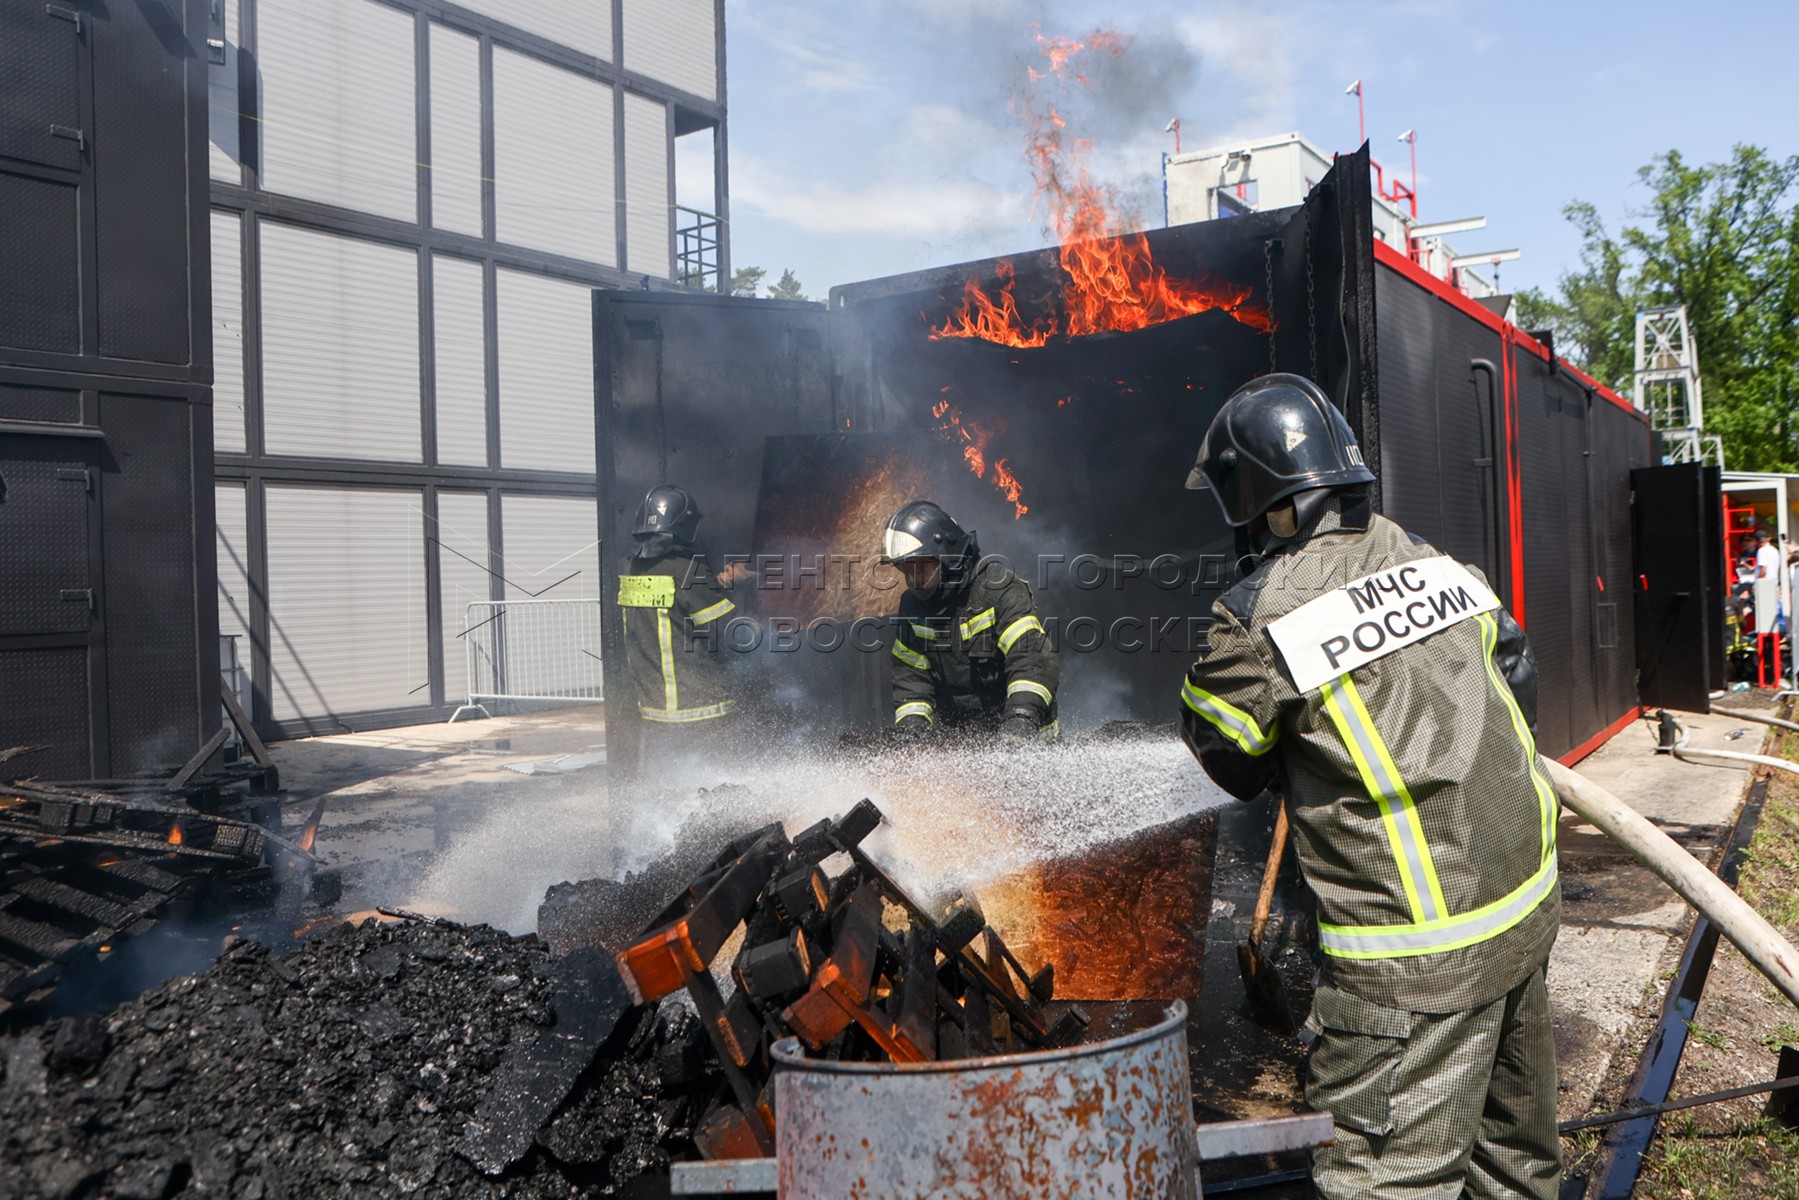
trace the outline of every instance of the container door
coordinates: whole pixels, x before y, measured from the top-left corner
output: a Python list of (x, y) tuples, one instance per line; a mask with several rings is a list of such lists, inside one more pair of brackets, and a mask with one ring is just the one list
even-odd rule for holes
[(0, 772), (57, 778), (80, 777), (94, 772), (89, 696), (90, 643), (95, 635), (95, 600), (90, 569), (90, 528), (93, 516), (92, 477), (83, 444), (70, 438), (0, 435), (0, 680), (0, 747), (36, 746)]
[(1633, 495), (1633, 556), (1636, 580), (1636, 654), (1639, 698), (1643, 705), (1703, 713), (1709, 711), (1709, 694), (1724, 653), (1720, 579), (1723, 549), (1720, 539), (1721, 482), (1718, 470), (1694, 463), (1634, 469), (1630, 476)]
[[(603, 594), (603, 653), (608, 663), (624, 662), (616, 594), (618, 569), (631, 548), (630, 528), (645, 492), (666, 482), (690, 490), (701, 510), (700, 544), (718, 570), (728, 556), (750, 553), (763, 471), (764, 443), (771, 436), (826, 433), (841, 425), (834, 412), (824, 306), (690, 294), (600, 291), (595, 295), (596, 422)], [(623, 778), (634, 769), (639, 723), (628, 670), (607, 670), (609, 768)]]

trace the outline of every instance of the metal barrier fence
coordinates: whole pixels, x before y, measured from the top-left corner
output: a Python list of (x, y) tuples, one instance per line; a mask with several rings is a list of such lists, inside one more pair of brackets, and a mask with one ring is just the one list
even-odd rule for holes
[(467, 664), (467, 701), (449, 718), (452, 722), (472, 712), (491, 716), (484, 702), (501, 700), (597, 704), (605, 699), (601, 655), (601, 602), (596, 599), (556, 599), (468, 603), (462, 632)]

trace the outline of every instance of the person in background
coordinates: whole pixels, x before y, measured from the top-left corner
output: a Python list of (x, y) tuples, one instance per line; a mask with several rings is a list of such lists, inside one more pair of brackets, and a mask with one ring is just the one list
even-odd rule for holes
[(694, 543), (702, 512), (686, 490), (665, 483), (649, 490), (640, 508), (632, 534), (637, 547), (620, 572), (617, 601), (621, 607), (628, 670), (637, 711), (645, 723), (646, 754), (658, 737), (693, 746), (700, 737), (713, 737), (724, 728), (737, 703), (732, 657), (721, 634), (727, 619), (737, 606), (728, 590), (738, 573), (715, 576)]
[(898, 628), (893, 646), (892, 694), (896, 735), (904, 739), (921, 737), (939, 729), (986, 732), (1017, 741), (1049, 740), (1059, 736), (1056, 697), (1060, 661), (1037, 614), (1031, 586), (1005, 563), (983, 560), (973, 531), (965, 530), (935, 502), (917, 499), (898, 508), (884, 529), (882, 562), (899, 568), (908, 583), (896, 620)]
[(1781, 583), (1782, 575), (1780, 555), (1773, 545), (1770, 530), (1763, 524), (1756, 531), (1753, 601), (1755, 620), (1758, 681), (1772, 676), (1777, 682), (1782, 672), (1779, 637), (1782, 627)]

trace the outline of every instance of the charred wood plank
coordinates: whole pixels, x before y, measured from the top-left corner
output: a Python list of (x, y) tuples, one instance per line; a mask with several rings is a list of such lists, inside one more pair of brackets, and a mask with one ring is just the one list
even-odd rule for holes
[(0, 913), (0, 942), (9, 943), (42, 960), (56, 961), (76, 947), (78, 942), (60, 929), (14, 916), (9, 913)]
[(13, 890), (18, 894), (43, 904), (113, 929), (122, 928), (143, 914), (132, 907), (43, 877), (33, 877), (16, 884)]
[[(736, 1059), (737, 1048), (725, 1003), (709, 971), (688, 972), (685, 985), (709, 1039), (713, 1045), (740, 1115), (754, 1113), (762, 1082), (751, 1077)], [(773, 1153), (772, 1129), (746, 1117), (757, 1154)]]
[(630, 995), (611, 957), (596, 947), (580, 947), (554, 964), (552, 1001), (556, 1024), (509, 1048), (494, 1073), (490, 1086), (457, 1144), (457, 1150), (486, 1175), (499, 1175), (526, 1155), (539, 1132), (565, 1100), (576, 1081), (631, 1003)]
[(680, 989), (692, 971), (705, 971), (736, 928), (750, 915), (776, 863), (789, 847), (776, 825), (739, 852), (739, 856), (686, 912), (661, 927), (647, 933), (617, 957), (618, 968), (637, 1004), (653, 1001)]
[(936, 950), (927, 931), (915, 927), (906, 936), (904, 973), (897, 995), (897, 1010), (894, 1022), (894, 1038), (909, 1045), (923, 1059), (935, 1059), (937, 1055), (936, 1023), (937, 989), (935, 958)]
[(131, 859), (126, 859), (97, 868), (115, 878), (138, 887), (167, 895), (171, 895), (180, 890), (185, 882), (182, 878), (149, 863)]

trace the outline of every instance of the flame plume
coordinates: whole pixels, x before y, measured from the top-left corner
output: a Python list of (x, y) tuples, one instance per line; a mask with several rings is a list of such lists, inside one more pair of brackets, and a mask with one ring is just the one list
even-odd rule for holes
[[(1016, 106), (1028, 129), (1028, 150), (1037, 197), (1044, 202), (1059, 249), (1059, 263), (1066, 277), (1060, 296), (1061, 315), (1049, 314), (1027, 324), (1017, 306), (1013, 263), (1003, 260), (996, 265), (997, 285), (991, 294), (977, 278), (966, 283), (961, 307), (930, 333), (932, 338), (976, 338), (1011, 347), (1030, 348), (1044, 345), (1052, 338), (1136, 330), (1206, 311), (1219, 310), (1257, 331), (1268, 332), (1271, 323), (1267, 309), (1250, 303), (1254, 285), (1209, 279), (1171, 280), (1155, 259), (1143, 231), (1124, 231), (1112, 191), (1093, 178), (1086, 162), (1091, 143), (1066, 135), (1068, 121), (1054, 104), (1043, 109), (1028, 90)], [(1101, 30), (1083, 39), (1034, 35), (1048, 69), (1026, 68), (1031, 86), (1049, 83), (1062, 92), (1087, 83), (1086, 75), (1073, 69), (1081, 55), (1119, 57), (1130, 41), (1115, 32)]]

